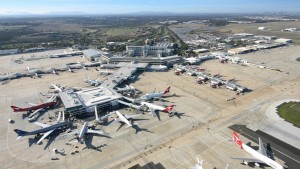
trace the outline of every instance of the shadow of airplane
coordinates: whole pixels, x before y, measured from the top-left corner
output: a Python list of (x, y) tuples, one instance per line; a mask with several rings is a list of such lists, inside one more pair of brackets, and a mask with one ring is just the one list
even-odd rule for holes
[(87, 149), (91, 149), (95, 150), (99, 152), (102, 152), (101, 148), (105, 147), (106, 145), (107, 147), (107, 144), (99, 145), (100, 146), (95, 146), (92, 144), (93, 136), (93, 135), (90, 136), (85, 138), (87, 139), (84, 141), (85, 147), (81, 150)]
[(267, 155), (270, 159), (275, 160), (273, 151), (272, 150), (270, 143), (267, 143), (266, 150)]
[(182, 116), (188, 117), (192, 117), (188, 115), (184, 115), (187, 113), (182, 113), (176, 112), (172, 114), (171, 113), (170, 117), (176, 116), (177, 118), (181, 119)]
[[(148, 119), (130, 119), (130, 123), (132, 124), (132, 128), (135, 128), (133, 127), (138, 125), (134, 124), (135, 121), (150, 120)], [(119, 121), (120, 125), (116, 131), (120, 130), (122, 127), (125, 127), (123, 126), (127, 124), (121, 121), (120, 122)]]
[(138, 132), (142, 132), (143, 131), (151, 133), (155, 133), (145, 128), (141, 128), (137, 125), (134, 125), (131, 127), (135, 129), (135, 134), (138, 134)]
[(36, 138), (30, 138), (28, 139), (29, 147), (30, 147), (39, 140), (35, 139)]

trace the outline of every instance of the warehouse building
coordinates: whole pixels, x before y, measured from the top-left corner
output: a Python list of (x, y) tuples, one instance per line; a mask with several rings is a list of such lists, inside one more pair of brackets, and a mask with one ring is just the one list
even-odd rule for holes
[(16, 54), (20, 51), (17, 49), (7, 49), (5, 50), (0, 50), (0, 55), (9, 55)]
[(110, 53), (99, 50), (89, 49), (81, 51), (83, 52), (85, 58), (91, 61), (99, 61), (101, 56), (108, 56), (108, 58), (111, 54)]
[(252, 52), (257, 50), (257, 48), (253, 46), (248, 46), (246, 47), (242, 47), (230, 49), (229, 48), (228, 53), (233, 54), (243, 54)]
[(291, 39), (280, 38), (278, 39), (277, 39), (273, 42), (278, 43), (291, 43), (294, 41)]

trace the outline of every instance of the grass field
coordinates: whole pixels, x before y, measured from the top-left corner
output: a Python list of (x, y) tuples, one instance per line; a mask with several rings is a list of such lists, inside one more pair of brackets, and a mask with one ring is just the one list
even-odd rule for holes
[(111, 28), (113, 29), (108, 29), (107, 31), (107, 35), (110, 36), (119, 36), (130, 35), (134, 35), (134, 33), (135, 33), (137, 29), (135, 28)]
[[(300, 40), (300, 32), (282, 32), (281, 30), (286, 28), (295, 27), (299, 28), (300, 26), (300, 22), (298, 21), (294, 21), (296, 22), (273, 22), (263, 23), (243, 24), (229, 24), (225, 26), (221, 27), (220, 27), (219, 31), (222, 32), (241, 33), (245, 33), (243, 32), (249, 33), (256, 34), (254, 35), (259, 35), (276, 36), (280, 38), (289, 38), (294, 40), (295, 44), (299, 44)], [(265, 27), (270, 30), (266, 30), (264, 31), (258, 30), (258, 27)]]
[(290, 102), (288, 103), (284, 103), (277, 107), (277, 109), (279, 116), (283, 118), (287, 121), (293, 124), (298, 127), (300, 127), (300, 102)]

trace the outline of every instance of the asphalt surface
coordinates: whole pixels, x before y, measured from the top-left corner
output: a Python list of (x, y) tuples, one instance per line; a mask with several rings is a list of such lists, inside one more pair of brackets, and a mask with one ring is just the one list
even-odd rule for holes
[(229, 127), (229, 128), (252, 141), (258, 144), (258, 137), (260, 137), (264, 143), (266, 148), (274, 153), (274, 156), (280, 159), (285, 162), (285, 167), (286, 165), (288, 169), (299, 169), (300, 167), (300, 150), (270, 135), (266, 133), (259, 130), (255, 131), (253, 131), (249, 129), (244, 125), (233, 125)]

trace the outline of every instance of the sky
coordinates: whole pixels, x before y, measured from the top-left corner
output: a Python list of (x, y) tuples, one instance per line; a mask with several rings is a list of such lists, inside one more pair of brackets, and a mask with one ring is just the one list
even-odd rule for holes
[(185, 13), (246, 13), (269, 12), (300, 12), (300, 0), (0, 0), (0, 14), (19, 13), (27, 13), (38, 14), (62, 12), (77, 12), (91, 14), (117, 14), (143, 12), (162, 12)]

